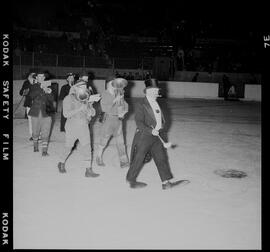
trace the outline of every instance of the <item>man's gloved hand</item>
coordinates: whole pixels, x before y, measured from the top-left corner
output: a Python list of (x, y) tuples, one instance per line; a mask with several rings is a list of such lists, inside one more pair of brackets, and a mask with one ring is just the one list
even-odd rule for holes
[(128, 111), (124, 111), (120, 113), (118, 113), (118, 115), (119, 119), (123, 119), (125, 115), (127, 112)]
[(27, 89), (23, 90), (23, 96), (24, 96), (28, 95), (29, 91), (28, 87)]
[(121, 98), (122, 100), (124, 96), (122, 95), (117, 95), (115, 99), (113, 101), (114, 105), (115, 103), (119, 103), (121, 100)]
[(43, 89), (46, 94), (50, 94), (52, 91), (52, 89), (48, 87), (44, 87)]
[(157, 136), (159, 135), (159, 131), (155, 129), (152, 130), (152, 135)]

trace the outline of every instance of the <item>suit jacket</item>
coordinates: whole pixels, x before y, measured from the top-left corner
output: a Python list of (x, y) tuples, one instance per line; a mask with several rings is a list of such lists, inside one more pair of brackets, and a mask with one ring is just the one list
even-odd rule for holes
[(25, 80), (22, 87), (19, 92), (19, 93), (22, 97), (23, 93), (23, 91), (27, 89), (29, 89), (29, 91), (27, 95), (25, 96), (24, 107), (31, 107), (32, 103), (32, 100), (30, 96), (30, 92), (32, 87), (32, 84), (28, 81), (30, 80), (26, 80), (26, 82)]
[(30, 96), (33, 101), (32, 105), (28, 114), (28, 115), (36, 117), (40, 116), (39, 115), (39, 111), (41, 110), (42, 116), (45, 117), (50, 116), (46, 111), (46, 105), (49, 103), (53, 104), (54, 98), (53, 93), (47, 94), (44, 91), (40, 86), (40, 84), (36, 83), (38, 84), (33, 84), (32, 87), (30, 94)]
[[(157, 123), (155, 117), (153, 110), (148, 101), (146, 97), (145, 97), (141, 103), (138, 103), (135, 112), (135, 121), (137, 126), (137, 130), (138, 130), (144, 134), (148, 134), (152, 135), (152, 131), (155, 127)], [(161, 132), (164, 127), (165, 123), (165, 120), (162, 111), (161, 112), (162, 121), (162, 125)]]
[(60, 91), (59, 100), (64, 100), (65, 97), (69, 94), (70, 88), (71, 88), (69, 84), (66, 84), (62, 86)]
[[(157, 124), (154, 113), (146, 97), (145, 97), (142, 102), (137, 104), (135, 111), (135, 120), (137, 127), (133, 140), (131, 150), (130, 160), (132, 161), (134, 158), (137, 152), (137, 147), (138, 149), (146, 138), (143, 136), (152, 136), (152, 131), (153, 129), (156, 125)], [(165, 124), (165, 120), (162, 112), (161, 110), (162, 122), (162, 127), (159, 132), (162, 137), (165, 133), (163, 129)], [(150, 161), (151, 159), (151, 154), (152, 153), (148, 152), (145, 157), (144, 161), (145, 163)]]

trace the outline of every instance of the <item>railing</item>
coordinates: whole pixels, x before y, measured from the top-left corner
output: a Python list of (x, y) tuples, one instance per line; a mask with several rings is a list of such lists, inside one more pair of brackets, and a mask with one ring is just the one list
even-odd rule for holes
[(103, 57), (85, 56), (63, 55), (52, 54), (38, 53), (25, 52), (20, 55), (13, 55), (13, 59), (14, 65), (26, 65), (34, 67), (47, 66), (51, 66), (78, 67), (96, 67), (100, 66), (105, 68), (110, 67), (110, 66)]
[(105, 59), (104, 57), (86, 56), (63, 55), (28, 52), (25, 52), (20, 55), (13, 55), (13, 64), (17, 66), (30, 66), (33, 68), (45, 67), (49, 66), (54, 67), (94, 68), (105, 68), (114, 70), (115, 69), (131, 69), (150, 70), (153, 68), (153, 64), (154, 60), (150, 57), (140, 58), (117, 58)]

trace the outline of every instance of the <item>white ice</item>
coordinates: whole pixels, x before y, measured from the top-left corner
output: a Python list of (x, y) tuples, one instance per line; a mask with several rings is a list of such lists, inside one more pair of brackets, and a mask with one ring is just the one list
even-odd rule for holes
[[(14, 119), (14, 200), (14, 249), (261, 249), (261, 125), (260, 104), (253, 102), (232, 102), (220, 100), (182, 100), (168, 100), (166, 115), (170, 117), (169, 141), (178, 145), (176, 149), (168, 149), (169, 162), (175, 179), (189, 179), (191, 183), (182, 187), (162, 191), (161, 182), (154, 161), (146, 164), (137, 180), (146, 182), (148, 186), (142, 189), (130, 189), (125, 180), (127, 169), (120, 169), (114, 140), (111, 141), (104, 154), (105, 167), (101, 168), (94, 163), (93, 169), (101, 175), (97, 178), (84, 178), (85, 167), (80, 164), (80, 157), (76, 151), (66, 164), (67, 174), (59, 174), (57, 164), (64, 142), (64, 133), (60, 133), (59, 117), (57, 117), (53, 130), (49, 147), (49, 157), (42, 157), (40, 152), (34, 154), (32, 144), (29, 140), (27, 119)], [(223, 178), (213, 172), (220, 169), (234, 169), (246, 172), (248, 176), (244, 178)], [(127, 144), (129, 153), (135, 129), (134, 115), (132, 113), (127, 121)], [(97, 121), (93, 127), (95, 146), (98, 138), (99, 125)]]

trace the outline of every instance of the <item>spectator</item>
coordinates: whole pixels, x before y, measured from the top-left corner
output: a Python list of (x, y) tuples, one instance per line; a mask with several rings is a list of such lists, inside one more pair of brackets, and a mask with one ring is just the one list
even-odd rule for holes
[(135, 80), (140, 80), (141, 79), (138, 71), (137, 73), (136, 71), (135, 76)]
[(235, 86), (236, 85), (232, 84), (228, 92), (229, 99), (228, 97), (228, 99), (236, 101), (237, 99), (238, 101), (238, 99)]
[(118, 78), (122, 77), (121, 76), (119, 72), (117, 70), (115, 73), (115, 77)]
[(134, 80), (134, 75), (133, 77), (132, 72), (129, 72), (128, 77), (127, 75), (127, 80)]
[(21, 52), (22, 52), (20, 48), (20, 46), (16, 46), (16, 48), (14, 50), (14, 55), (17, 56), (21, 56)]
[(177, 60), (177, 70), (181, 71), (184, 70), (185, 66), (184, 58), (185, 56), (184, 51), (181, 46), (180, 48), (179, 46), (177, 53), (176, 62)]
[(223, 86), (224, 100), (228, 100), (228, 93), (230, 89), (231, 85), (230, 80), (229, 82), (229, 78), (228, 76), (224, 74), (223, 77)]
[(219, 56), (217, 56), (214, 61), (213, 64), (213, 72), (215, 72), (219, 71), (219, 63), (220, 59)]
[(146, 72), (144, 79), (151, 79), (151, 73), (150, 72)]
[(192, 82), (197, 82), (197, 81), (199, 74), (198, 72), (197, 72), (192, 79)]
[(169, 70), (170, 76), (173, 80), (174, 79), (175, 71), (175, 59), (174, 55), (171, 55), (170, 59), (170, 63)]

